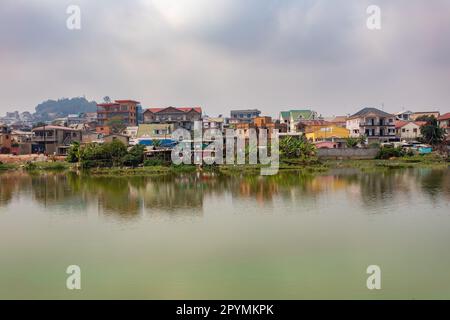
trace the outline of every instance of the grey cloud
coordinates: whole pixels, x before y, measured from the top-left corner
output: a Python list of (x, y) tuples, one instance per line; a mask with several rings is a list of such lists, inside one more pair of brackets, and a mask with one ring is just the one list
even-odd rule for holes
[[(178, 11), (173, 22), (154, 1), (134, 0), (64, 1), (2, 0), (0, 4), (0, 69), (5, 76), (1, 78), (0, 112), (13, 108), (30, 109), (44, 99), (85, 94), (91, 99), (99, 99), (103, 96), (140, 99), (147, 106), (201, 104), (211, 114), (223, 113), (235, 106), (261, 108), (273, 116), (280, 108), (312, 106), (324, 114), (350, 113), (362, 105), (376, 106), (384, 102), (391, 112), (404, 107), (421, 109), (435, 107), (447, 112), (450, 95), (446, 86), (450, 81), (450, 42), (446, 39), (450, 30), (450, 2), (443, 0), (414, 0), (410, 1), (322, 0), (192, 0)], [(65, 28), (67, 4), (80, 4), (82, 11), (82, 31), (72, 32)], [(382, 10), (382, 31), (367, 31), (365, 10), (369, 4), (379, 4)], [(185, 13), (189, 18), (176, 23)]]

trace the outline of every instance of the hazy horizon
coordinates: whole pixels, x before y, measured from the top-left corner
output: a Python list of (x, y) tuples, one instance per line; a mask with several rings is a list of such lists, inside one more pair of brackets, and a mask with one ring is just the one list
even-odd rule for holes
[[(377, 107), (393, 113), (404, 110), (449, 112), (450, 95), (450, 43), (447, 38), (450, 30), (450, 2), (443, 0), (430, 1), (420, 0), (379, 1), (271, 0), (152, 0), (135, 0), (63, 1), (3, 0), (0, 4), (0, 69), (3, 75), (1, 79), (0, 114), (10, 111), (34, 111), (35, 106), (46, 100), (81, 96), (100, 102), (105, 95), (115, 99), (134, 99), (142, 102), (143, 108), (173, 106), (201, 106), (207, 115), (229, 114), (230, 109), (258, 108), (265, 114), (275, 116), (282, 110), (311, 108), (325, 116), (353, 114), (363, 107)], [(368, 5), (378, 5), (381, 9), (381, 30), (369, 30), (366, 25)], [(66, 26), (68, 5), (78, 5), (81, 10), (81, 30), (69, 30)]]

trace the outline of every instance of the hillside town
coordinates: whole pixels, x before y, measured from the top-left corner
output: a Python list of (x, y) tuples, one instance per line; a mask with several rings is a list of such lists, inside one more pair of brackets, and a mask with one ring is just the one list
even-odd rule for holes
[(7, 112), (5, 116), (0, 118), (0, 154), (13, 156), (39, 155), (64, 157), (73, 143), (86, 144), (102, 144), (116, 140), (123, 142), (127, 146), (144, 145), (148, 156), (155, 152), (167, 152), (177, 144), (171, 134), (180, 127), (193, 132), (195, 124), (201, 123), (203, 130), (214, 129), (224, 132), (228, 129), (235, 129), (237, 136), (249, 139), (249, 133), (253, 129), (257, 132), (265, 128), (269, 135), (277, 130), (280, 139), (287, 137), (303, 138), (315, 145), (317, 149), (369, 148), (378, 145), (392, 144), (398, 147), (408, 147), (422, 153), (430, 152), (432, 143), (424, 139), (421, 128), (433, 121), (442, 129), (443, 135), (441, 143), (448, 146), (450, 141), (450, 113), (441, 113), (433, 110), (426, 112), (403, 111), (392, 114), (376, 108), (362, 108), (353, 114), (326, 117), (321, 115), (319, 110), (305, 109), (280, 110), (278, 118), (267, 117), (261, 110), (255, 109), (231, 110), (229, 115), (220, 115), (213, 117), (206, 114), (202, 107), (176, 107), (144, 108), (138, 100), (117, 100), (113, 101), (109, 100), (97, 104), (97, 111), (73, 114), (45, 121), (37, 121), (30, 112)]

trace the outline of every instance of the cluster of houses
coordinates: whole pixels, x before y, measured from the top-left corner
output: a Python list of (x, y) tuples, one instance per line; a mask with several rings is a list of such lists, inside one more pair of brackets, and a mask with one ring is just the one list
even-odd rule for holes
[(75, 114), (40, 125), (29, 130), (6, 123), (0, 123), (0, 152), (20, 155), (38, 153), (53, 155), (65, 155), (73, 142), (86, 143), (102, 143), (119, 140), (128, 145), (142, 144), (154, 150), (156, 147), (169, 149), (178, 143), (172, 139), (172, 133), (180, 127), (192, 132), (200, 122), (203, 130), (216, 129), (223, 132), (227, 129), (234, 129), (238, 137), (248, 138), (253, 130), (267, 129), (269, 136), (276, 130), (281, 138), (289, 136), (299, 137), (304, 136), (319, 148), (345, 148), (348, 138), (358, 138), (364, 136), (367, 144), (401, 141), (415, 141), (421, 138), (421, 127), (426, 123), (419, 120), (424, 116), (434, 116), (449, 138), (450, 112), (442, 115), (438, 112), (416, 112), (406, 111), (395, 114), (391, 114), (375, 108), (364, 108), (352, 115), (343, 116), (323, 117), (315, 110), (288, 110), (280, 112), (278, 119), (262, 115), (261, 111), (256, 109), (232, 110), (229, 116), (210, 117), (205, 115), (201, 107), (172, 107), (143, 109), (139, 101), (131, 100), (117, 100), (98, 104), (96, 113)]

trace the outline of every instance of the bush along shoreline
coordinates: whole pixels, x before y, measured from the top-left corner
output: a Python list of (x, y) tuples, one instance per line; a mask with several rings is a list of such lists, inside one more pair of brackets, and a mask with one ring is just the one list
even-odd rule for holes
[[(107, 176), (133, 176), (162, 175), (188, 173), (203, 171), (217, 172), (229, 175), (238, 174), (259, 174), (263, 165), (226, 165), (199, 166), (191, 165), (174, 165), (159, 158), (145, 159), (145, 147), (139, 144), (128, 149), (121, 141), (115, 140), (109, 143), (81, 145), (75, 142), (70, 148), (65, 162), (58, 161), (46, 162), (29, 162), (22, 164), (10, 164), (0, 163), (0, 172), (19, 169), (31, 172), (38, 172), (72, 170), (80, 171), (84, 174)], [(436, 153), (425, 155), (415, 155), (411, 152), (398, 148), (388, 146), (380, 148), (377, 159), (371, 160), (344, 160), (320, 161), (317, 156), (317, 151), (314, 145), (304, 139), (287, 138), (280, 141), (279, 155), (280, 159), (279, 171), (298, 171), (314, 173), (322, 173), (335, 168), (355, 168), (363, 170), (373, 170), (383, 168), (402, 168), (421, 167), (448, 168), (449, 163), (447, 158)], [(245, 154), (248, 158), (248, 149)]]

